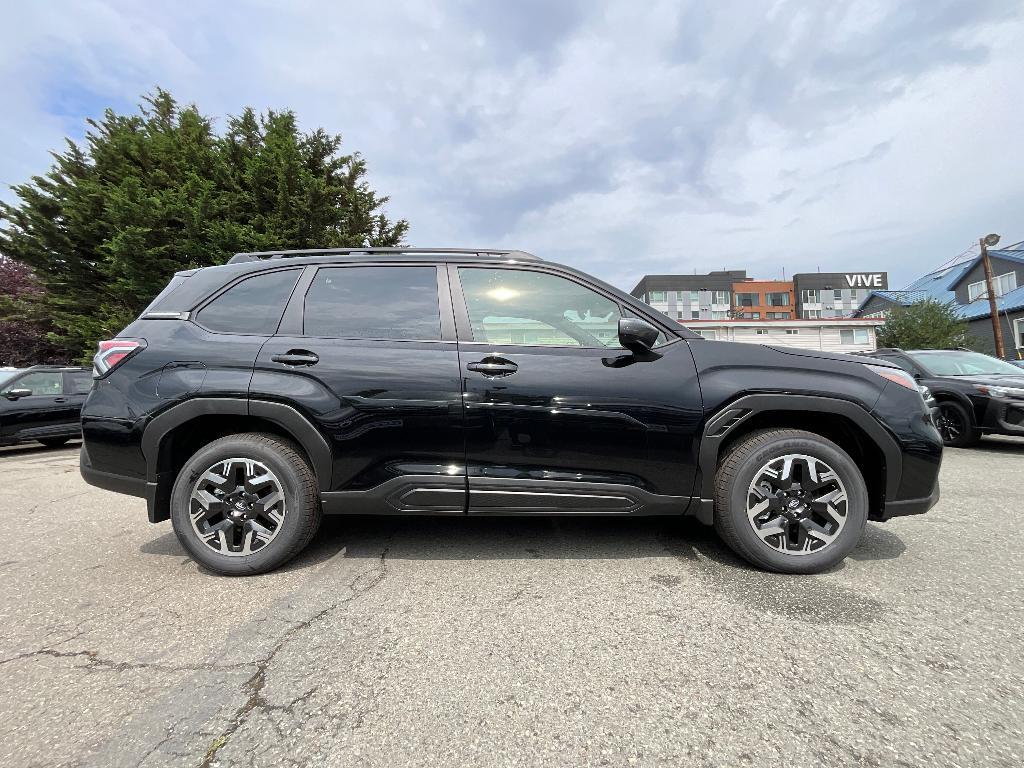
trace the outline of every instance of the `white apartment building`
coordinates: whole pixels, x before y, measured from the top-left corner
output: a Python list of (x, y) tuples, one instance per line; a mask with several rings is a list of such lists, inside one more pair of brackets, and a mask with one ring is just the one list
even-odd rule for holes
[(719, 320), (705, 320), (682, 322), (687, 328), (709, 339), (725, 341), (796, 347), (833, 352), (853, 352), (874, 351), (876, 347), (876, 329), (886, 321), (877, 318), (849, 319), (834, 318), (830, 319), (779, 321)]

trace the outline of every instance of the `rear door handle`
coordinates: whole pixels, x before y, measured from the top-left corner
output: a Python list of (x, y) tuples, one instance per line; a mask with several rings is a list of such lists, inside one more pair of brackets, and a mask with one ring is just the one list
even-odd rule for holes
[(58, 403), (62, 403), (67, 402), (67, 398), (65, 397), (57, 397), (54, 402)]
[(319, 362), (319, 357), (314, 353), (307, 350), (295, 350), (293, 349), (284, 354), (272, 355), (271, 361), (293, 366), (311, 366)]
[(467, 364), (467, 370), (481, 373), (487, 376), (503, 376), (510, 375), (516, 372), (518, 368), (517, 364), (509, 360), (498, 357), (490, 357), (480, 361)]

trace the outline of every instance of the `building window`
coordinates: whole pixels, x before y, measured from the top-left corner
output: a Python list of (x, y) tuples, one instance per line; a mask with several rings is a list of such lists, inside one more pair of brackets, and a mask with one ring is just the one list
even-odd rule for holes
[(666, 297), (665, 291), (653, 291), (649, 293), (649, 302), (663, 302), (666, 300), (665, 295)]
[(767, 335), (768, 333), (767, 329), (755, 329), (755, 334), (758, 335)]
[(700, 319), (700, 311), (698, 310), (691, 310), (691, 319), (695, 320)]
[(834, 301), (839, 302), (843, 300), (843, 289), (835, 289), (833, 292)]
[(821, 315), (821, 311), (817, 309), (804, 309), (803, 312), (803, 319), (818, 319)]
[(711, 329), (705, 330), (696, 330), (695, 332), (706, 339), (714, 340), (717, 339), (717, 331)]
[(758, 306), (759, 302), (757, 293), (736, 293), (735, 298), (736, 306), (749, 307)]
[(790, 303), (790, 296), (788, 292), (771, 292), (766, 294), (766, 302), (768, 306), (788, 306)]
[(699, 304), (699, 290), (692, 290), (689, 292), (690, 296), (690, 304)]
[(840, 329), (840, 343), (843, 345), (864, 345), (869, 344), (869, 333), (867, 329)]
[(756, 320), (760, 319), (760, 312), (744, 312), (740, 314), (740, 318), (746, 320)]
[(728, 291), (714, 291), (713, 302), (714, 304), (723, 305), (723, 304), (728, 305), (730, 302), (730, 296)]
[[(1016, 289), (1017, 285), (1015, 272), (1011, 272), (993, 278), (993, 289), (996, 297), (1000, 297), (1011, 291)], [(981, 281), (969, 284), (968, 289), (968, 293), (969, 301), (972, 302), (983, 297), (987, 298), (987, 292), (984, 279)]]
[(819, 303), (820, 299), (819, 296), (819, 291), (816, 289), (807, 289), (802, 291), (802, 303)]
[(728, 318), (728, 311), (711, 311), (711, 320), (723, 320)]
[(790, 329), (786, 329), (785, 332), (788, 335), (798, 335), (799, 333), (799, 329), (795, 329), (791, 328)]
[(768, 312), (766, 315), (767, 319), (776, 320), (786, 320), (790, 319), (790, 312)]
[(676, 319), (680, 320), (684, 320), (684, 315), (685, 313), (681, 311), (677, 311), (676, 314)]

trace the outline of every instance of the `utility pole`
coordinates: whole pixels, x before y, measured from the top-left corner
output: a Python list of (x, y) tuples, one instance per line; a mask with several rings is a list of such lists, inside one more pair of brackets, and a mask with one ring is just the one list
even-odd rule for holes
[(999, 235), (989, 234), (979, 240), (981, 250), (981, 254), (992, 321), (996, 351), (999, 358), (1005, 359), (1005, 353), (1000, 322), (998, 312), (995, 290), (994, 291), (992, 270), (988, 252), (988, 246), (997, 244), (1000, 239)]

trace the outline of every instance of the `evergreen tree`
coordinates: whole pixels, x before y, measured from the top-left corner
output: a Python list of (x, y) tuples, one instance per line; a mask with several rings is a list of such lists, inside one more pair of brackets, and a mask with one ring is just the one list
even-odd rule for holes
[(887, 316), (885, 325), (879, 328), (877, 334), (877, 346), (882, 347), (899, 347), (907, 349), (939, 349), (971, 346), (966, 322), (961, 318), (952, 302), (944, 303), (931, 297), (903, 307), (895, 307)]
[(358, 154), (340, 154), (341, 138), (319, 129), (302, 134), (292, 111), (257, 113), (250, 109), (228, 120), (223, 136), (195, 106), (180, 108), (168, 92), (161, 90), (145, 98), (138, 115), (119, 115), (108, 109), (101, 120), (91, 120), (82, 145), (68, 140), (65, 152), (53, 154), (54, 164), (46, 174), (13, 188), (19, 202), (0, 205), (0, 217), (9, 223), (0, 230), (0, 254), (31, 267), (42, 288), (33, 298), (35, 309), (53, 324), (49, 339), (72, 357), (89, 357), (98, 339), (112, 336), (139, 314), (177, 270), (220, 264), (237, 251), (311, 247), (400, 245), (409, 225), (404, 220), (390, 221), (381, 210), (389, 198), (377, 195), (365, 181), (366, 163)]

